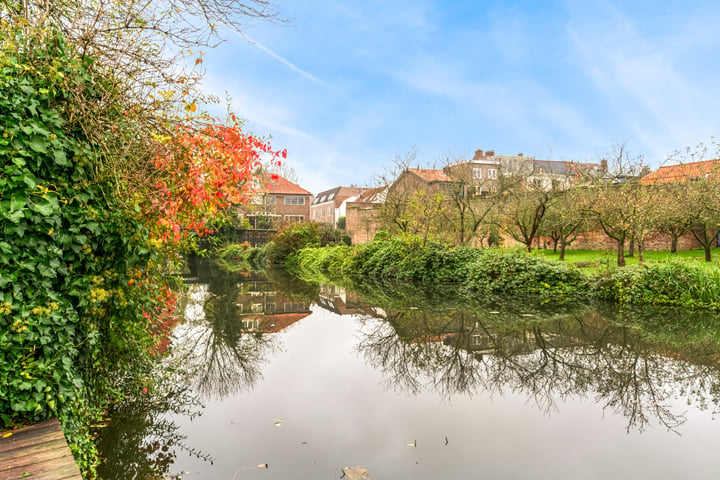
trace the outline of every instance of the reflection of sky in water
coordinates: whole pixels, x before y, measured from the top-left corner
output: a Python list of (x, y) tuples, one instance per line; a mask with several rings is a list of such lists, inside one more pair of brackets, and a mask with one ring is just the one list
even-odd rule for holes
[(187, 292), (185, 294), (186, 302), (184, 312), (184, 318), (187, 323), (193, 323), (202, 322), (205, 318), (204, 304), (210, 293), (207, 284), (189, 284)]
[[(383, 372), (369, 367), (367, 359), (356, 351), (362, 335), (362, 323), (351, 316), (340, 316), (316, 308), (311, 315), (279, 335), (282, 349), (270, 357), (253, 389), (221, 399), (209, 399), (203, 415), (191, 422), (185, 418), (176, 419), (189, 444), (216, 458), (214, 465), (179, 454), (171, 473), (189, 471), (182, 478), (223, 479), (258, 478), (289, 479), (329, 479), (341, 477), (340, 466), (365, 465), (372, 479), (504, 478), (571, 479), (637, 478), (668, 479), (717, 478), (720, 473), (720, 458), (716, 453), (720, 432), (709, 411), (701, 412), (681, 399), (670, 401), (670, 405), (689, 419), (678, 429), (680, 436), (651, 421), (642, 434), (636, 431), (626, 432), (627, 419), (591, 399), (571, 395), (565, 400), (558, 400), (554, 412), (542, 411), (526, 393), (495, 393), (491, 397), (479, 388), (473, 396), (456, 395), (448, 399), (430, 390), (414, 396), (385, 388), (387, 379)], [(269, 469), (253, 468), (267, 462)], [(274, 424), (281, 417), (281, 428)], [(406, 446), (417, 441), (417, 447)]]

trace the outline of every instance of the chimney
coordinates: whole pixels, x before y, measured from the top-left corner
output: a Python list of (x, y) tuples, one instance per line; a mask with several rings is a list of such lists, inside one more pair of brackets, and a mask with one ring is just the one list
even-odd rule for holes
[(517, 154), (517, 157), (521, 157), (521, 158), (523, 157), (523, 153), (521, 152)]
[(490, 150), (485, 152), (485, 157), (491, 157), (495, 155), (495, 151), (494, 150)]
[(483, 154), (483, 150), (481, 149), (477, 149), (479, 150), (476, 150), (474, 155), (473, 160), (477, 160), (482, 158)]

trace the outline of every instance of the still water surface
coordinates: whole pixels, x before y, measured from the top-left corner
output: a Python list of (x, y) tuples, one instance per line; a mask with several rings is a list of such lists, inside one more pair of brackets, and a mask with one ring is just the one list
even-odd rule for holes
[[(361, 293), (276, 279), (212, 272), (191, 286), (186, 321), (177, 328), (174, 354), (193, 375), (182, 380), (191, 389), (166, 403), (136, 406), (117, 412), (99, 443), (108, 460), (99, 473), (105, 478), (264, 479), (341, 479), (344, 467), (364, 467), (372, 479), (440, 479), (444, 478), (537, 479), (699, 479), (720, 478), (720, 428), (716, 419), (720, 394), (719, 321), (712, 315), (678, 311), (622, 310), (606, 305), (543, 305), (531, 301), (459, 298), (451, 291), (383, 286), (364, 289)], [(177, 404), (198, 396), (204, 408)]]

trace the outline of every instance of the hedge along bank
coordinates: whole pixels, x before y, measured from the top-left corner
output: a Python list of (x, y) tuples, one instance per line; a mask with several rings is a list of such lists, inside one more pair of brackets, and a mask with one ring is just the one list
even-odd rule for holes
[(334, 281), (373, 279), (380, 279), (416, 282), (439, 282), (455, 284), (473, 291), (493, 293), (538, 295), (547, 298), (562, 296), (588, 296), (620, 303), (637, 304), (672, 305), (694, 308), (720, 309), (720, 271), (677, 260), (640, 266), (613, 268), (591, 276), (570, 264), (552, 262), (523, 252), (498, 249), (481, 249), (469, 247), (453, 247), (425, 241), (418, 237), (404, 235), (391, 237), (381, 235), (370, 243), (351, 247), (305, 248), (287, 258), (286, 263), (290, 270), (302, 277), (311, 278), (323, 275)]
[[(224, 126), (195, 126), (192, 120), (169, 122), (162, 131), (150, 131), (128, 112), (136, 111), (123, 82), (88, 56), (77, 54), (58, 33), (0, 21), (0, 232), (0, 411), (1, 427), (8, 427), (58, 416), (85, 477), (94, 477), (95, 452), (88, 427), (113, 403), (154, 393), (150, 372), (176, 319), (174, 312), (176, 280), (174, 274), (180, 251), (197, 235), (207, 233), (224, 208), (245, 198), (243, 187), (263, 151), (277, 158), (266, 143), (244, 134), (234, 119)], [(208, 181), (196, 183), (197, 176)]]

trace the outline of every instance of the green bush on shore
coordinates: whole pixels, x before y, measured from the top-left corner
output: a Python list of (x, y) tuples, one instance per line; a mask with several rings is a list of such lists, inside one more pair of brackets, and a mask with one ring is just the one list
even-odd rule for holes
[(546, 297), (571, 295), (591, 297), (624, 304), (638, 304), (671, 305), (695, 308), (720, 308), (720, 271), (676, 260), (640, 266), (608, 269), (602, 272), (589, 275), (570, 264), (554, 262), (520, 251), (447, 246), (437, 243), (425, 243), (418, 237), (402, 235), (390, 238), (382, 236), (366, 244), (350, 247), (304, 248), (292, 254), (292, 261), (287, 264), (291, 272), (304, 278), (317, 278), (322, 275), (334, 281), (376, 279), (396, 280), (412, 282), (454, 284), (469, 291), (510, 294), (532, 294)]

